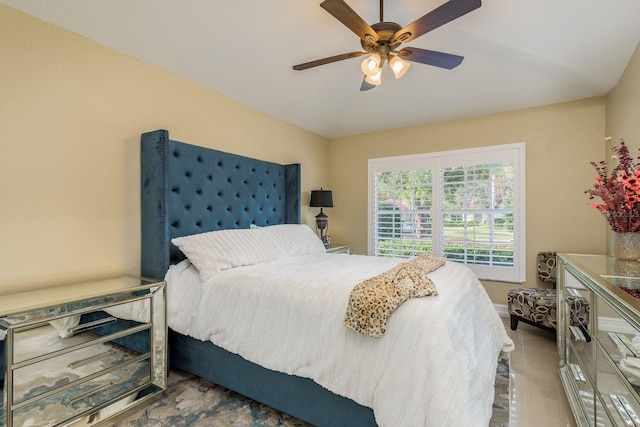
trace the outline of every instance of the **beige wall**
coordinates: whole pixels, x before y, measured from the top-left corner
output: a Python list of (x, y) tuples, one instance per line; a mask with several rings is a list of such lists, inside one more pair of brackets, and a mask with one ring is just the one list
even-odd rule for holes
[(308, 208), (308, 191), (328, 182), (328, 140), (271, 117), (165, 72), (0, 4), (0, 86), (0, 240), (0, 293), (26, 288), (123, 273), (138, 273), (140, 264), (139, 141), (140, 133), (160, 128), (168, 129), (173, 139), (282, 163), (302, 162), (303, 221), (313, 225), (314, 210)]
[[(635, 51), (617, 85), (607, 94), (606, 115), (606, 129), (607, 135), (612, 137), (611, 143), (607, 148), (608, 157), (611, 155), (610, 149), (611, 145), (617, 145), (622, 138), (628, 146), (632, 154), (637, 154), (640, 147), (640, 45), (639, 43)], [(607, 245), (609, 245), (611, 231), (607, 228)]]
[(606, 127), (607, 135), (612, 137), (612, 142), (617, 143), (623, 138), (632, 151), (640, 149), (640, 44), (638, 44), (634, 53), (616, 87), (607, 94), (606, 113)]
[[(329, 212), (333, 240), (351, 243), (355, 253), (367, 254), (367, 199), (368, 159), (373, 158), (522, 142), (526, 143), (527, 286), (538, 286), (535, 274), (535, 259), (537, 252), (544, 250), (589, 253), (605, 253), (605, 223), (596, 211), (592, 209), (584, 191), (590, 187), (594, 174), (589, 162), (601, 160), (604, 154), (605, 120), (605, 98), (594, 98), (585, 100), (450, 122), (342, 138), (330, 141), (331, 182), (335, 207)], [(515, 286), (507, 283), (484, 282), (494, 303), (505, 304), (507, 290)]]

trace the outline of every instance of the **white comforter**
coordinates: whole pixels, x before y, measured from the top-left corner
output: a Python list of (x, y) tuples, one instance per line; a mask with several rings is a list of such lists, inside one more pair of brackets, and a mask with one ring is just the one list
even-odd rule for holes
[(407, 301), (396, 310), (389, 321), (386, 333), (379, 340), (360, 334), (342, 325), (351, 289), (361, 281), (390, 269), (402, 260), (352, 255), (317, 254), (287, 258), (223, 271), (201, 284), (197, 270), (187, 261), (172, 267), (167, 274), (168, 325), (174, 331), (208, 341), (270, 369), (309, 378), (333, 392), (372, 408), (379, 426), (487, 426), (491, 417), (497, 359), (500, 351), (512, 351), (513, 345), (486, 292), (473, 273), (465, 266), (449, 262), (429, 275), (437, 287), (439, 295)]

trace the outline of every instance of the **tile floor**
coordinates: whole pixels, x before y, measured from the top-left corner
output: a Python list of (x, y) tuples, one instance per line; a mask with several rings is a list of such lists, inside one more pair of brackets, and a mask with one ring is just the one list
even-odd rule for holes
[(509, 318), (503, 318), (508, 332), (515, 344), (515, 348), (510, 357), (511, 377), (510, 427), (576, 427), (570, 407), (566, 397), (558, 374), (556, 342), (554, 334), (520, 322), (516, 331), (512, 331), (509, 326)]

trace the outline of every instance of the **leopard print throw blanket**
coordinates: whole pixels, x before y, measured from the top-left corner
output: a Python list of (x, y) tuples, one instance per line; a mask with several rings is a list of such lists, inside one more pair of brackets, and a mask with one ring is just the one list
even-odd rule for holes
[(445, 259), (430, 253), (423, 253), (418, 257), (403, 263), (384, 273), (366, 280), (356, 285), (351, 292), (343, 324), (358, 332), (378, 339), (385, 332), (388, 319), (395, 310), (404, 302), (410, 298), (424, 297), (438, 294), (435, 285), (427, 275), (445, 264)]

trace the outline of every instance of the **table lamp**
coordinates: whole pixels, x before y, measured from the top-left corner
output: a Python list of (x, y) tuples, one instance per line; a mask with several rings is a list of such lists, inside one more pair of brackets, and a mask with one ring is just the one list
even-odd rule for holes
[(316, 217), (316, 227), (320, 237), (326, 248), (330, 248), (330, 241), (327, 234), (328, 230), (328, 216), (323, 212), (323, 208), (328, 208), (333, 207), (332, 192), (329, 190), (323, 190), (322, 188), (319, 190), (312, 190), (310, 197), (310, 207), (321, 207), (320, 213)]

